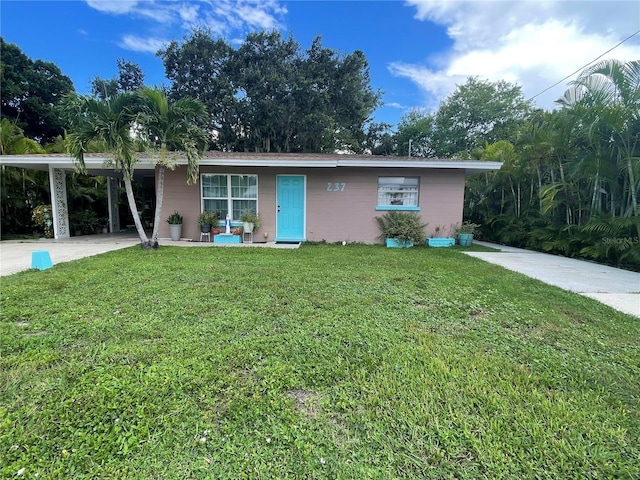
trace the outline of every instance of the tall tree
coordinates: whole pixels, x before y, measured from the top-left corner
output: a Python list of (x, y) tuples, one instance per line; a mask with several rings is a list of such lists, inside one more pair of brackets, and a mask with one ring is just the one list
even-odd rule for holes
[(341, 57), (332, 50), (322, 47), (319, 37), (314, 40), (310, 49), (304, 53), (292, 37), (284, 38), (277, 32), (250, 33), (236, 50), (222, 40), (213, 40), (207, 31), (197, 30), (182, 44), (173, 41), (166, 49), (159, 52), (165, 66), (166, 74), (172, 82), (170, 96), (175, 99), (187, 95), (204, 102), (212, 116), (211, 126), (217, 135), (216, 148), (231, 150), (276, 151), (286, 152), (309, 151), (334, 151), (337, 147), (357, 152), (365, 150), (366, 127), (370, 121), (370, 116), (380, 100), (380, 94), (371, 90), (367, 60), (360, 51)]
[(437, 157), (450, 157), (462, 152), (471, 152), (487, 143), (494, 143), (501, 140), (513, 141), (517, 131), (531, 111), (531, 104), (525, 100), (520, 86), (505, 81), (491, 82), (470, 76), (464, 84), (459, 86), (440, 106), (435, 115), (434, 131), (432, 137), (432, 147)]
[(50, 142), (55, 136), (63, 134), (63, 123), (58, 107), (63, 95), (74, 91), (73, 85), (69, 77), (63, 75), (58, 67), (53, 63), (40, 60), (32, 61), (16, 45), (7, 43), (0, 36), (0, 116), (14, 121), (24, 132), (25, 136), (35, 139), (41, 143)]
[(209, 128), (216, 132), (216, 147), (223, 150), (234, 150), (236, 146), (238, 128), (235, 95), (241, 96), (239, 89), (233, 85), (228, 72), (233, 48), (222, 39), (213, 40), (209, 31), (202, 29), (195, 29), (190, 36), (185, 38), (183, 42), (171, 41), (165, 49), (159, 51), (158, 55), (163, 61), (166, 76), (171, 82), (169, 96), (173, 101), (186, 97), (200, 100), (208, 110), (210, 117)]
[[(559, 103), (573, 115), (578, 118), (586, 139), (586, 151), (592, 160), (594, 175), (592, 202), (592, 207), (597, 210), (602, 208), (599, 200), (600, 192), (611, 192), (613, 203), (609, 208), (611, 215), (628, 216), (640, 216), (638, 198), (640, 194), (640, 60), (625, 63), (614, 59), (603, 61), (584, 70), (560, 99)], [(614, 182), (601, 170), (613, 165), (620, 171), (619, 182)], [(640, 236), (640, 222), (637, 230)]]
[(561, 108), (550, 112), (536, 112), (520, 127), (512, 149), (502, 142), (495, 142), (477, 151), (479, 158), (504, 160), (505, 164), (500, 172), (469, 180), (466, 198), (467, 213), (477, 222), (490, 226), (484, 233), (493, 239), (570, 255), (578, 255), (640, 269), (640, 221), (638, 200), (640, 189), (640, 61), (625, 62), (607, 60), (587, 68), (574, 80), (558, 103)]
[(144, 230), (139, 216), (132, 185), (137, 158), (135, 141), (132, 135), (132, 131), (138, 114), (140, 104), (139, 97), (135, 94), (126, 92), (118, 94), (110, 100), (104, 101), (85, 96), (68, 96), (65, 105), (65, 112), (68, 123), (67, 148), (81, 170), (86, 170), (84, 155), (90, 143), (96, 141), (103, 142), (107, 151), (112, 157), (114, 170), (122, 172), (129, 207), (141, 242), (141, 248), (157, 248), (157, 242), (150, 242)]
[(101, 100), (108, 100), (123, 92), (133, 92), (143, 87), (144, 81), (144, 74), (138, 65), (124, 59), (117, 59), (118, 76), (110, 79), (102, 79), (96, 76), (91, 82), (92, 88), (92, 94)]
[(207, 148), (209, 136), (203, 125), (207, 124), (207, 112), (203, 103), (195, 99), (184, 98), (171, 102), (167, 97), (165, 93), (158, 89), (143, 88), (138, 92), (141, 100), (141, 112), (137, 119), (144, 134), (150, 144), (157, 149), (159, 170), (156, 187), (156, 203), (154, 224), (151, 242), (156, 246), (163, 200), (165, 169), (174, 167), (175, 163), (169, 152), (175, 149), (181, 149), (187, 160), (187, 183), (197, 183), (199, 171), (198, 167), (203, 151)]
[(434, 114), (424, 114), (417, 111), (412, 111), (402, 117), (395, 135), (397, 146), (398, 155), (404, 156), (427, 157), (433, 157), (436, 153), (432, 145), (432, 139), (434, 131), (435, 118)]

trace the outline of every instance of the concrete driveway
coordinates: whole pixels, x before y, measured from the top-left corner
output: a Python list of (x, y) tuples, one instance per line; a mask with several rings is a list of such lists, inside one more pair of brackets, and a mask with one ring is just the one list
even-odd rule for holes
[(45, 250), (49, 252), (53, 264), (61, 263), (128, 247), (139, 244), (139, 239), (129, 234), (106, 234), (104, 235), (92, 235), (73, 237), (68, 239), (13, 240), (0, 242), (0, 276), (8, 275), (31, 268), (32, 252), (38, 250)]
[(511, 247), (483, 242), (474, 241), (474, 243), (497, 249), (499, 252), (465, 252), (466, 254), (523, 274), (551, 285), (595, 299), (618, 310), (635, 316), (640, 317), (640, 273), (633, 272), (585, 261)]
[[(53, 265), (132, 246), (139, 245), (139, 239), (136, 233), (124, 232), (123, 233), (88, 235), (56, 240), (50, 239), (28, 240), (13, 240), (0, 242), (0, 276), (5, 276), (31, 268), (32, 252), (38, 250), (48, 250)], [(272, 242), (266, 243), (216, 244), (215, 247), (260, 247), (290, 249), (298, 248), (300, 244), (276, 244)], [(212, 242), (198, 242), (187, 239), (177, 241), (161, 238), (158, 243), (162, 246), (208, 247), (214, 247)]]

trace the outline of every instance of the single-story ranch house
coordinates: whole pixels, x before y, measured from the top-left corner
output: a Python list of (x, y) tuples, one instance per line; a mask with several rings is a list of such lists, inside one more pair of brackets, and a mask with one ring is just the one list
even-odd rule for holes
[[(200, 240), (200, 229), (197, 223), (199, 214), (205, 210), (217, 211), (223, 221), (228, 213), (234, 225), (241, 226), (240, 215), (247, 210), (258, 212), (262, 226), (253, 234), (253, 242), (296, 242), (311, 241), (377, 243), (380, 232), (375, 218), (390, 210), (417, 211), (427, 225), (427, 233), (432, 234), (437, 226), (449, 227), (462, 221), (465, 176), (500, 169), (501, 162), (491, 162), (338, 154), (291, 154), (230, 152), (212, 151), (206, 153), (200, 163), (200, 178), (197, 184), (187, 185), (185, 161), (178, 160), (175, 170), (166, 170), (160, 238), (169, 238), (169, 227), (165, 220), (171, 212), (178, 211), (184, 218), (182, 237)], [(67, 154), (0, 156), (0, 164), (33, 169), (48, 170), (50, 175), (55, 238), (70, 237), (67, 213), (65, 174), (74, 170), (74, 163)], [(116, 172), (105, 166), (106, 158), (98, 153), (85, 156), (88, 174), (109, 177), (109, 227), (111, 232), (120, 230), (117, 208)], [(157, 176), (157, 168), (149, 159), (141, 158), (136, 167), (137, 176)]]

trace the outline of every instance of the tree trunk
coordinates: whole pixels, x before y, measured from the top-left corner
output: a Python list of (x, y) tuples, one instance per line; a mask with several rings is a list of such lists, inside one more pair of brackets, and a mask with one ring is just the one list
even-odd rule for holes
[(165, 166), (161, 163), (159, 166), (156, 193), (156, 205), (154, 217), (154, 225), (151, 240), (151, 242), (157, 244), (158, 242), (158, 233), (159, 227), (162, 208), (165, 173)]
[(129, 205), (133, 218), (141, 243), (141, 247), (146, 249), (151, 248), (157, 248), (157, 244), (152, 244), (147, 237), (145, 233), (138, 213), (132, 188), (131, 179), (126, 176), (124, 176), (125, 189)]
[(542, 203), (540, 195), (540, 193), (542, 189), (542, 181), (540, 168), (539, 164), (536, 168), (538, 183), (538, 201), (539, 211), (541, 214), (542, 210)]
[(633, 216), (638, 216), (638, 201), (636, 195), (636, 186), (635, 177), (633, 169), (633, 166), (631, 162), (631, 158), (629, 155), (627, 158), (627, 166), (629, 181), (629, 192), (630, 190), (632, 208)]
[(514, 213), (516, 218), (520, 217), (519, 216), (518, 207), (518, 201), (514, 188), (513, 182), (511, 176), (509, 178), (509, 182), (513, 200), (514, 206)]
[(591, 217), (593, 217), (594, 211), (600, 213), (601, 209), (599, 203), (599, 175), (600, 174), (596, 173), (593, 189), (591, 203)]

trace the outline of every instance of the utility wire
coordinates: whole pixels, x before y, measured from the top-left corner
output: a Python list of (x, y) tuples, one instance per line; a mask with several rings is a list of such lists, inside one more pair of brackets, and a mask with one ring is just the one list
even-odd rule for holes
[(598, 60), (608, 53), (612, 51), (627, 41), (635, 36), (640, 33), (640, 30), (638, 30), (621, 41), (616, 45), (586, 64), (576, 70), (549, 87), (545, 89), (539, 93), (531, 97), (528, 101), (532, 100), (553, 88), (566, 80), (585, 68)]

